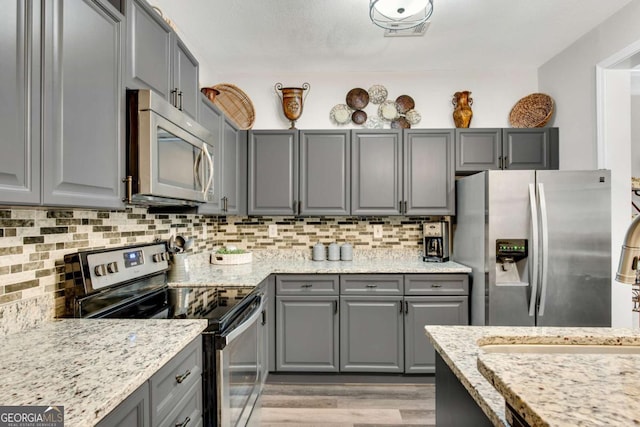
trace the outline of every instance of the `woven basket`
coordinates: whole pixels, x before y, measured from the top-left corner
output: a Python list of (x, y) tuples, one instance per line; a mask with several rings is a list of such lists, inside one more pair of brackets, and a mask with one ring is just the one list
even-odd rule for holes
[(554, 111), (554, 100), (548, 95), (540, 93), (533, 93), (519, 100), (512, 109), (509, 115), (509, 120), (512, 127), (519, 128), (529, 128), (544, 127), (550, 119)]
[(223, 111), (225, 115), (234, 121), (240, 129), (246, 130), (251, 128), (255, 121), (255, 113), (254, 106), (250, 98), (240, 89), (234, 85), (226, 83), (212, 86), (218, 93), (210, 100)]
[(244, 264), (252, 262), (252, 255), (251, 251), (246, 253), (238, 254), (224, 254), (212, 253), (209, 261), (213, 264), (227, 265)]

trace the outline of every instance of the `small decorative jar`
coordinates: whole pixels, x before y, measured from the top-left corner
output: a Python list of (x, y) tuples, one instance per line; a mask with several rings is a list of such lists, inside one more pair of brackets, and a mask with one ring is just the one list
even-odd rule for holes
[(338, 244), (334, 242), (329, 245), (328, 250), (328, 260), (331, 261), (339, 261), (340, 259), (340, 248)]
[(319, 242), (313, 246), (312, 253), (312, 260), (317, 261), (324, 261), (326, 258), (326, 251), (325, 246), (321, 243)]
[(353, 258), (353, 252), (352, 247), (349, 243), (345, 243), (341, 246), (340, 251), (340, 257), (342, 261), (351, 261)]

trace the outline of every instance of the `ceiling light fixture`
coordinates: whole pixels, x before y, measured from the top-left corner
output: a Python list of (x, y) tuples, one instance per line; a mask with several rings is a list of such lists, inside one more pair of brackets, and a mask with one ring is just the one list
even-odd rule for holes
[(416, 27), (426, 22), (431, 16), (433, 12), (433, 0), (370, 0), (369, 10), (370, 14), (370, 18), (373, 23), (382, 28), (392, 30), (404, 30)]

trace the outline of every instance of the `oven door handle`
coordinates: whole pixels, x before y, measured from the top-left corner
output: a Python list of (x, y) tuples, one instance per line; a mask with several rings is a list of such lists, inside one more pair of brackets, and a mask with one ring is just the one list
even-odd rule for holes
[(253, 309), (251, 315), (247, 318), (239, 325), (233, 329), (220, 335), (216, 343), (216, 349), (221, 350), (223, 349), (239, 336), (248, 330), (253, 324), (257, 322), (262, 315), (262, 311), (264, 310), (265, 306), (264, 298), (260, 294), (260, 303), (257, 307)]

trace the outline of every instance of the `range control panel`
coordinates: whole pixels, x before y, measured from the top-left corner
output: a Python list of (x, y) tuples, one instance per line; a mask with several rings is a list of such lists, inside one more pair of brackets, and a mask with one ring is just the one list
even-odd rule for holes
[(91, 286), (93, 291), (161, 272), (169, 269), (169, 256), (165, 243), (156, 243), (147, 245), (101, 251), (87, 254), (84, 263), (91, 280)]

